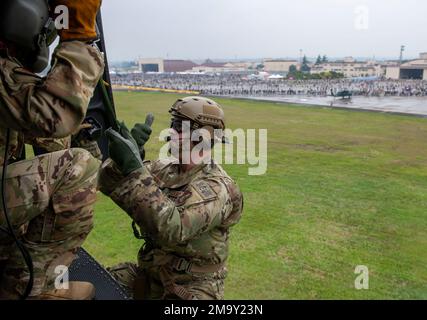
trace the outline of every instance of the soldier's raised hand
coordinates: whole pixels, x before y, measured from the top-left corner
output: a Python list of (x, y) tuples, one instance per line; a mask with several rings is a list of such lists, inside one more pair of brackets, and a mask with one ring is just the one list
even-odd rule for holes
[(146, 116), (145, 123), (138, 123), (132, 128), (131, 133), (132, 136), (135, 140), (138, 145), (140, 153), (142, 160), (144, 160), (145, 156), (145, 151), (144, 146), (149, 139), (152, 132), (152, 128), (151, 127), (154, 120), (154, 115), (150, 113)]

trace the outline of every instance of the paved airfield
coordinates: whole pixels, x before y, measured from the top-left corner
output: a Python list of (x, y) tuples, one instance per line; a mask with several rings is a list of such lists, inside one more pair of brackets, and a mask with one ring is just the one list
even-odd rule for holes
[(284, 97), (250, 97), (250, 99), (281, 102), (314, 105), (340, 107), (370, 110), (374, 111), (385, 112), (403, 113), (427, 116), (427, 97), (353, 97), (351, 101), (342, 100), (338, 98), (328, 97), (293, 96), (292, 96), (288, 96)]

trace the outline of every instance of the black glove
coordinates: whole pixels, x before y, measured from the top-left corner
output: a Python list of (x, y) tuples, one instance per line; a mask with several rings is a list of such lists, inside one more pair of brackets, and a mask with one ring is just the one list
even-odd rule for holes
[(145, 151), (144, 146), (149, 139), (152, 132), (151, 126), (154, 120), (154, 116), (150, 113), (149, 113), (146, 118), (144, 124), (140, 123), (135, 124), (131, 131), (131, 135), (135, 140), (138, 145), (140, 154), (141, 155), (141, 159), (144, 160), (145, 156)]
[(137, 169), (142, 168), (143, 164), (141, 157), (139, 152), (138, 145), (123, 122), (119, 126), (119, 132), (111, 128), (105, 131), (105, 133), (109, 141), (109, 153), (110, 157), (115, 163), (118, 167), (124, 176), (126, 176)]

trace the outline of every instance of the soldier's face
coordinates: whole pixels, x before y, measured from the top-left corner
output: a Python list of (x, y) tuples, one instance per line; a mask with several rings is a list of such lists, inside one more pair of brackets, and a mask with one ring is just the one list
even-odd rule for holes
[(193, 130), (190, 121), (184, 119), (181, 121), (176, 119), (172, 119), (170, 131), (169, 149), (171, 156), (178, 160), (180, 164), (198, 164), (204, 160), (205, 156), (207, 156), (211, 149), (211, 140), (209, 131), (203, 128)]
[(192, 162), (190, 160), (191, 156), (191, 152), (193, 145), (191, 141), (191, 135), (190, 122), (173, 119), (171, 124), (169, 145), (171, 154), (174, 158), (178, 159), (180, 164), (188, 164)]

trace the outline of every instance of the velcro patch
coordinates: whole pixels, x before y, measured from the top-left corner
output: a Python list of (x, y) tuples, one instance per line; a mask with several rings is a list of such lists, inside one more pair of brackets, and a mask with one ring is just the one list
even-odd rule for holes
[(192, 183), (192, 185), (193, 187), (201, 197), (205, 200), (212, 200), (218, 197), (217, 196), (217, 195), (211, 186), (206, 182), (202, 180)]

